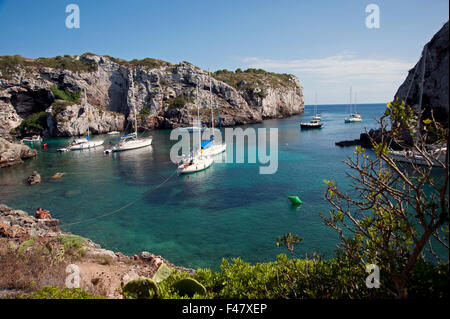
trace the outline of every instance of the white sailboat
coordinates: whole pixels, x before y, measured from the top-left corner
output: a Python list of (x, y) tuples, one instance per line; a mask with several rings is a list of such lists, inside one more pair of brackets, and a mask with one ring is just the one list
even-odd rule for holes
[(317, 113), (317, 92), (315, 95), (315, 102), (314, 115), (312, 119), (315, 120), (321, 121), (320, 120), (322, 119), (321, 115)]
[(109, 150), (105, 151), (105, 153), (113, 152), (117, 152), (129, 150), (136, 149), (148, 146), (150, 146), (152, 142), (152, 137), (140, 138), (138, 137), (137, 124), (137, 114), (135, 105), (134, 100), (134, 92), (132, 87), (132, 97), (134, 108), (135, 132), (122, 136), (119, 142)]
[[(225, 152), (226, 148), (226, 143), (222, 142), (221, 138), (220, 140), (220, 141), (216, 139), (214, 134), (215, 130), (214, 125), (214, 121), (212, 101), (212, 87), (211, 76), (210, 79), (210, 98), (211, 120), (211, 133), (210, 140), (204, 141), (200, 144), (203, 149), (203, 154), (207, 156), (214, 156), (222, 153)], [(215, 105), (218, 112), (218, 110), (217, 100), (215, 98)], [(220, 117), (219, 113), (218, 114), (219, 120), (220, 122)], [(220, 136), (221, 137), (221, 133)]]
[[(178, 174), (184, 174), (191, 173), (203, 170), (208, 168), (212, 165), (213, 161), (213, 157), (203, 154), (203, 150), (201, 146), (201, 134), (202, 133), (198, 132), (198, 147), (197, 152), (192, 152), (189, 158), (182, 159), (178, 165), (177, 170)], [(197, 101), (197, 117), (199, 121), (199, 107)], [(197, 86), (197, 97), (199, 96), (198, 91), (198, 83)]]
[(353, 114), (352, 111), (352, 87), (350, 87), (350, 96), (349, 113), (349, 117), (347, 118), (345, 118), (345, 123), (351, 123), (358, 122), (362, 122), (362, 118), (360, 114), (356, 112), (356, 103), (354, 107), (355, 109)]
[(84, 90), (84, 105), (87, 110), (88, 124), (87, 133), (87, 137), (83, 138), (79, 138), (70, 143), (66, 148), (58, 149), (58, 151), (63, 152), (71, 150), (71, 151), (78, 150), (82, 150), (94, 148), (101, 146), (104, 142), (104, 140), (97, 140), (91, 141), (90, 138), (90, 121), (88, 104), (87, 103), (86, 90)]
[(426, 152), (430, 155), (428, 160), (421, 154), (417, 151), (412, 150), (390, 151), (388, 156), (396, 161), (417, 164), (415, 165), (437, 166), (442, 165), (439, 163), (444, 163), (446, 159), (446, 155), (447, 149), (446, 147), (442, 147)]

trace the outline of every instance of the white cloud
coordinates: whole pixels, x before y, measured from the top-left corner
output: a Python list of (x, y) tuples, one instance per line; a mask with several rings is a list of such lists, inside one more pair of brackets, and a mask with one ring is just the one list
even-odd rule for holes
[[(369, 102), (386, 101), (391, 99), (398, 87), (406, 77), (409, 69), (413, 67), (415, 62), (403, 61), (391, 59), (358, 58), (353, 53), (345, 52), (340, 54), (324, 58), (306, 59), (282, 60), (267, 59), (255, 57), (248, 57), (243, 60), (247, 67), (260, 68), (277, 72), (283, 72), (292, 73), (298, 76), (304, 87), (316, 91), (323, 91), (333, 86), (333, 91), (337, 92), (340, 91), (348, 92), (348, 85), (356, 85), (363, 94), (371, 92), (366, 96), (372, 100), (365, 100)], [(332, 103), (346, 103), (340, 94)]]

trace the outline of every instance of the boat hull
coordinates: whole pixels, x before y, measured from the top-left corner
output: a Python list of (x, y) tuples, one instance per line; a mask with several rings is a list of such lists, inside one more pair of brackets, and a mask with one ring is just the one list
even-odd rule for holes
[(316, 124), (312, 125), (308, 123), (301, 123), (300, 125), (301, 129), (321, 129), (323, 125), (321, 124)]
[[(417, 165), (430, 166), (430, 163), (421, 155), (414, 152), (408, 151), (392, 151), (388, 154), (392, 159), (399, 162), (412, 163)], [(438, 158), (439, 162), (445, 162), (445, 152), (441, 152)], [(436, 160), (432, 160), (432, 166), (437, 166), (441, 164)]]
[(190, 165), (186, 163), (187, 164), (182, 164), (178, 166), (177, 171), (180, 174), (185, 174), (192, 173), (204, 170), (208, 168), (212, 165), (213, 161), (213, 159), (208, 157), (201, 160), (197, 160), (196, 163), (194, 163)]
[(103, 145), (104, 141), (102, 140), (98, 140), (100, 141), (91, 141), (75, 145), (69, 147), (70, 150), (81, 150), (95, 148), (100, 146)]
[(145, 139), (141, 139), (128, 141), (124, 143), (121, 146), (120, 144), (112, 148), (112, 152), (118, 152), (136, 149), (144, 147), (150, 146), (152, 142), (152, 138), (149, 138)]
[(203, 154), (207, 156), (214, 156), (222, 153), (225, 152), (226, 148), (226, 144), (224, 143), (222, 144), (215, 144), (203, 150)]

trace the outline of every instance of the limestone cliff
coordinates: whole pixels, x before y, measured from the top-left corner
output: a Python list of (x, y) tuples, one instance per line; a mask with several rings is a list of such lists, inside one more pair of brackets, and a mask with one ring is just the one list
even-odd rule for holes
[[(423, 90), (422, 105), (427, 112), (432, 109), (434, 114), (439, 121), (448, 123), (449, 101), (449, 22), (447, 22), (433, 37), (426, 45), (427, 49)], [(399, 88), (395, 97), (404, 100), (407, 96), (407, 103), (413, 105), (418, 103), (419, 99), (421, 68), (421, 60), (412, 68), (405, 81)]]
[[(304, 107), (303, 90), (297, 78), (291, 75), (270, 73), (260, 70), (251, 70), (236, 72), (228, 72), (228, 78), (235, 78), (232, 86), (221, 79), (217, 72), (211, 75), (206, 71), (186, 62), (175, 64), (150, 58), (129, 61), (87, 53), (80, 56), (68, 56), (52, 58), (29, 59), (18, 56), (10, 57), (0, 57), (0, 78), (1, 82), (0, 95), (0, 134), (6, 135), (32, 114), (44, 112), (48, 115), (43, 130), (46, 136), (72, 136), (85, 134), (89, 125), (92, 133), (99, 133), (130, 128), (136, 108), (139, 130), (189, 126), (196, 115), (196, 103), (200, 104), (200, 111), (203, 122), (209, 124), (211, 120), (210, 107), (217, 102), (222, 119), (222, 124), (226, 126), (259, 122), (266, 118), (282, 117), (301, 113)], [(86, 90), (87, 102), (82, 98), (68, 99), (65, 95)], [(248, 81), (237, 81), (244, 75)], [(56, 92), (62, 92), (63, 99)]]

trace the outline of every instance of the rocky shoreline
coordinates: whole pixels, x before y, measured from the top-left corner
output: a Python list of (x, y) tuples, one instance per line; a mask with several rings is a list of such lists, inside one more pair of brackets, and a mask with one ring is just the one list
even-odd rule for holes
[[(220, 73), (210, 73), (187, 62), (176, 64), (150, 58), (129, 61), (88, 53), (78, 56), (69, 56), (50, 58), (30, 59), (18, 56), (8, 57), (0, 57), (10, 67), (0, 72), (0, 117), (3, 116), (0, 126), (0, 135), (7, 135), (33, 114), (43, 114), (42, 130), (41, 134), (48, 137), (78, 136), (86, 134), (89, 125), (92, 134), (98, 134), (129, 129), (134, 121), (135, 108), (138, 119), (138, 128), (143, 131), (151, 129), (184, 127), (192, 125), (192, 121), (197, 115), (196, 108), (199, 104), (202, 122), (210, 124), (211, 120), (210, 107), (217, 102), (223, 126), (257, 123), (264, 119), (285, 117), (301, 113), (304, 109), (303, 89), (298, 79), (293, 75), (279, 74), (253, 69), (238, 72), (228, 71)], [(87, 102), (79, 93), (86, 90)], [(214, 109), (214, 116), (217, 124), (217, 113)]]
[[(142, 277), (151, 277), (162, 263), (173, 269), (193, 274), (196, 270), (173, 265), (161, 256), (144, 251), (132, 256), (127, 256), (119, 252), (115, 252), (103, 248), (89, 239), (76, 236), (83, 239), (82, 257), (68, 261), (64, 266), (70, 262), (78, 266), (81, 271), (81, 277), (80, 288), (111, 298), (121, 298), (120, 287), (130, 281)], [(47, 245), (53, 243), (55, 239), (74, 235), (70, 233), (62, 232), (59, 227), (60, 223), (59, 219), (48, 218), (42, 219), (34, 217), (23, 211), (13, 209), (5, 205), (0, 204), (0, 253), (12, 250), (13, 254), (18, 254), (25, 243), (30, 241)], [(6, 267), (0, 267), (0, 296), (27, 290), (11, 286), (10, 281), (14, 278), (8, 278), (12, 274), (4, 273)], [(56, 278), (45, 278), (45, 282), (54, 282), (58, 285), (64, 286), (64, 279), (67, 274), (63, 273), (65, 266), (57, 273), (53, 272), (49, 275)], [(15, 270), (23, 265), (14, 265)], [(27, 250), (33, 248), (28, 246)], [(38, 279), (29, 278), (34, 281)], [(19, 259), (20, 264), (23, 259)]]
[(37, 155), (37, 151), (27, 146), (27, 145), (12, 143), (0, 137), (0, 168), (7, 167), (23, 163), (24, 160), (35, 157)]

